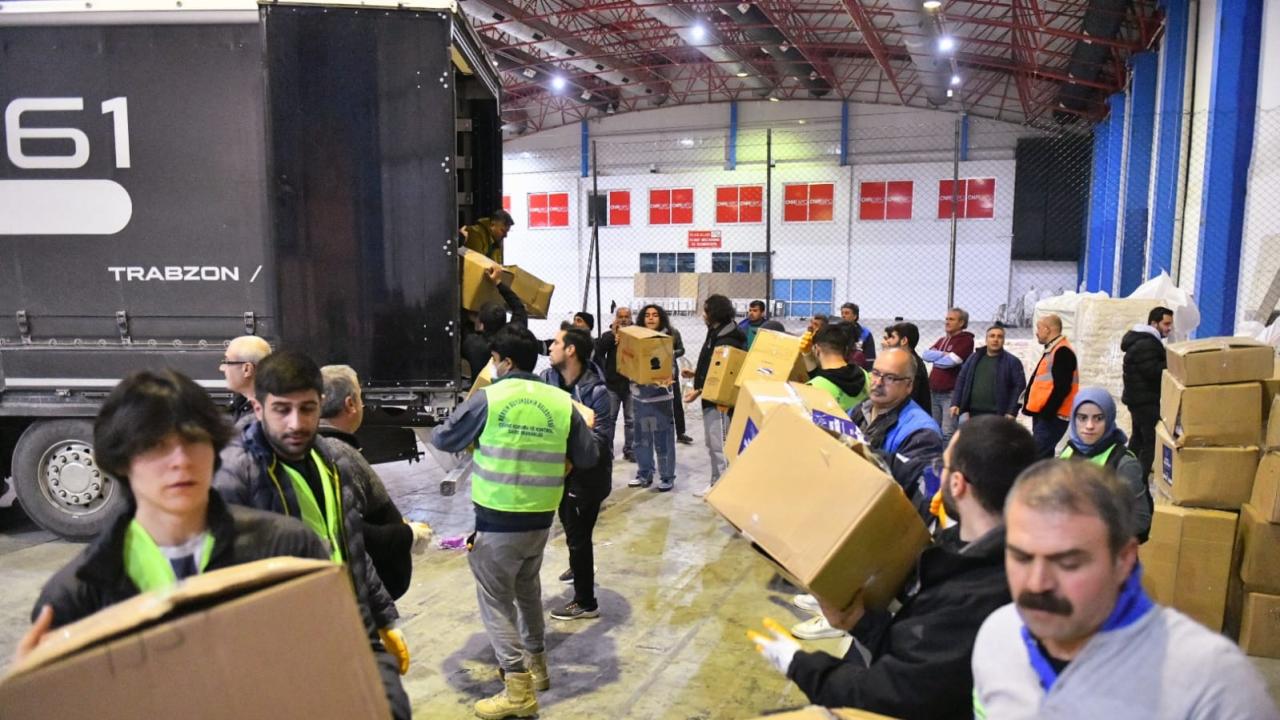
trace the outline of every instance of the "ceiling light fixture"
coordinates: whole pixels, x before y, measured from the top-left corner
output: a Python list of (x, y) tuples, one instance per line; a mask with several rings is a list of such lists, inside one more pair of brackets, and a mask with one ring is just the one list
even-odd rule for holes
[(692, 139), (688, 138), (684, 138), (680, 140), (680, 145), (687, 147), (693, 147), (695, 143)]
[(806, 124), (807, 121), (804, 119), (800, 119), (796, 122), (798, 122), (798, 124), (802, 125)]
[(529, 79), (534, 79), (538, 73), (534, 69), (530, 68), (526, 68), (520, 72), (522, 75)]
[(695, 23), (691, 29), (691, 34), (694, 40), (699, 42), (704, 40), (707, 34), (706, 27), (700, 23)]
[(749, 12), (751, 8), (751, 4), (746, 2), (742, 2), (737, 5), (737, 9), (741, 14), (745, 14)]
[(942, 4), (941, 0), (925, 0), (922, 4), (923, 9), (930, 11), (935, 11), (940, 9)]
[(579, 98), (584, 101), (589, 101), (591, 98), (591, 92), (588, 90), (583, 90)]
[(779, 98), (775, 96), (769, 96), (768, 100), (771, 102), (780, 102)]
[(953, 98), (954, 96), (954, 90), (950, 89), (948, 89), (946, 94), (948, 98)]
[(945, 35), (940, 37), (937, 44), (940, 51), (945, 52), (950, 52), (954, 50), (956, 46), (956, 40), (951, 36)]
[(744, 78), (749, 76), (749, 73), (745, 71), (740, 71), (736, 73), (736, 77), (740, 78)]
[(959, 86), (961, 83), (961, 77), (957, 74), (952, 74), (950, 81), (951, 86)]
[(564, 77), (557, 75), (552, 77), (551, 84), (552, 88), (557, 91), (563, 90), (566, 85), (566, 81)]

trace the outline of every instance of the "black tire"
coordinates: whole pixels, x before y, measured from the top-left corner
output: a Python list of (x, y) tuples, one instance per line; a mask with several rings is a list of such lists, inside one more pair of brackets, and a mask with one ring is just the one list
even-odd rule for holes
[(109, 524), (111, 519), (126, 502), (124, 489), (118, 481), (98, 469), (92, 455), (92, 421), (79, 419), (57, 419), (33, 422), (20, 436), (13, 454), (13, 482), (18, 501), (30, 518), (45, 529), (67, 539), (81, 541), (90, 539)]

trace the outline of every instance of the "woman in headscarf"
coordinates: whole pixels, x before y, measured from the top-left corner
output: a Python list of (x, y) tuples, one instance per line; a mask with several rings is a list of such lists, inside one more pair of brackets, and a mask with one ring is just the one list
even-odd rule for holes
[(1072, 406), (1068, 443), (1060, 457), (1081, 459), (1111, 468), (1132, 493), (1134, 498), (1134, 521), (1135, 533), (1140, 542), (1145, 542), (1150, 529), (1153, 505), (1146, 478), (1139, 461), (1127, 448), (1128, 437), (1115, 423), (1116, 409), (1114, 401), (1106, 389), (1099, 387), (1083, 387), (1077, 393)]

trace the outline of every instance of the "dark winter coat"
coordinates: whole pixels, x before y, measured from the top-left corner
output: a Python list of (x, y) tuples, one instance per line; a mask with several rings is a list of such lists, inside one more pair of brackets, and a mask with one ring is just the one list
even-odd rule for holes
[[(995, 391), (996, 408), (998, 413), (1004, 415), (1016, 414), (1021, 396), (1026, 386), (1025, 368), (1017, 357), (1002, 349), (996, 358)], [(985, 348), (981, 348), (967, 359), (961, 369), (952, 398), (952, 406), (959, 408), (962, 414), (970, 411), (973, 375), (979, 362), (988, 354)]]
[[(298, 501), (291, 482), (281, 481), (278, 489), (266, 470), (275, 459), (274, 452), (266, 438), (260, 422), (254, 421), (221, 452), (221, 465), (214, 477), (214, 487), (226, 502), (290, 516), (300, 516)], [(392, 627), (399, 616), (394, 603), (376, 572), (366, 549), (362, 520), (354, 482), (343, 474), (335, 462), (338, 452), (334, 447), (335, 441), (318, 435), (314, 441), (316, 449), (324, 460), (337, 469), (344, 515), (341, 529), (346, 561), (364, 620), (371, 633), (380, 628)]]
[(852, 632), (870, 651), (872, 661), (867, 666), (856, 646), (851, 646), (842, 660), (821, 652), (797, 652), (787, 674), (815, 705), (855, 708), (900, 718), (937, 720), (973, 718), (971, 655), (978, 630), (991, 612), (1011, 601), (1004, 568), (1005, 534), (1001, 527), (964, 546), (960, 544), (956, 530), (945, 531), (940, 543), (923, 551), (918, 561), (916, 582), (901, 598), (902, 608), (892, 617), (883, 612), (869, 612)]
[[(710, 365), (712, 356), (716, 347), (728, 346), (746, 350), (746, 335), (736, 324), (729, 322), (715, 328), (709, 328), (697, 361), (694, 380), (694, 388), (699, 390), (703, 388)], [(715, 407), (714, 403), (702, 400), (701, 408)]]
[(612, 412), (612, 404), (609, 391), (602, 378), (602, 373), (594, 363), (589, 363), (572, 387), (567, 387), (558, 370), (550, 367), (541, 374), (542, 381), (566, 391), (578, 402), (590, 408), (595, 416), (591, 432), (598, 446), (599, 459), (595, 465), (589, 468), (574, 467), (566, 477), (566, 494), (602, 499), (608, 496), (611, 490), (612, 472), (612, 440), (616, 419)]
[(1120, 347), (1123, 353), (1123, 391), (1121, 400), (1124, 404), (1133, 406), (1156, 405), (1160, 403), (1162, 371), (1167, 367), (1167, 355), (1165, 346), (1157, 336), (1158, 332), (1148, 325), (1150, 332), (1136, 328), (1132, 329), (1123, 336)]
[(328, 426), (322, 426), (319, 431), (322, 436), (333, 440), (334, 460), (340, 475), (350, 480), (353, 486), (355, 502), (362, 521), (362, 530), (369, 556), (377, 573), (388, 593), (394, 599), (399, 599), (407, 590), (411, 584), (413, 532), (392, 500), (379, 476), (362, 454), (355, 436)]
[(596, 340), (593, 357), (594, 361), (603, 371), (603, 377), (607, 387), (620, 397), (625, 396), (629, 391), (629, 380), (617, 372), (617, 344), (615, 332), (611, 330), (605, 332)]
[[(490, 339), (498, 328), (488, 328), (483, 332), (469, 331), (462, 338), (461, 354), (470, 367), (471, 377), (475, 378), (491, 359)], [(511, 314), (508, 324), (513, 324), (519, 327), (528, 327), (528, 313), (524, 304), (514, 292), (505, 285), (500, 284), (495, 287), (504, 300)]]

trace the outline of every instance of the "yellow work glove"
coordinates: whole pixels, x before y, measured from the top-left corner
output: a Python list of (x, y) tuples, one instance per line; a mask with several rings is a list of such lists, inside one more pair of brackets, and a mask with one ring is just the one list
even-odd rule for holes
[(786, 676), (795, 654), (802, 646), (776, 621), (771, 618), (763, 618), (764, 627), (774, 636), (770, 638), (757, 632), (748, 630), (747, 637), (756, 644), (756, 648), (766, 659), (772, 667)]
[(395, 628), (380, 628), (378, 632), (384, 645), (388, 651), (397, 660), (399, 675), (406, 675), (410, 665), (410, 653), (402, 631)]
[(930, 513), (939, 519), (940, 527), (947, 527), (949, 523), (948, 517), (943, 502), (943, 498), (941, 489), (939, 489), (931, 500), (930, 507)]

